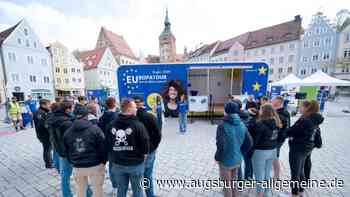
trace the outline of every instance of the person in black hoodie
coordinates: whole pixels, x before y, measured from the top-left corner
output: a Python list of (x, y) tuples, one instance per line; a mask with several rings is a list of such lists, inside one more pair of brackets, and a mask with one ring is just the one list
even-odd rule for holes
[(45, 163), (45, 167), (48, 168), (53, 168), (52, 150), (52, 146), (50, 140), (50, 134), (48, 130), (48, 126), (47, 121), (49, 115), (50, 107), (50, 101), (46, 99), (41, 99), (39, 102), (40, 108), (34, 113), (33, 118), (37, 137), (41, 143), (43, 147), (43, 159)]
[(278, 140), (277, 149), (277, 160), (276, 158), (273, 162), (273, 167), (274, 177), (275, 179), (279, 179), (280, 177), (280, 161), (279, 163), (280, 150), (286, 138), (286, 131), (290, 126), (290, 114), (284, 106), (284, 98), (281, 96), (275, 96), (271, 101), (271, 103), (273, 107), (276, 111), (279, 116), (280, 120), (281, 120), (282, 128), (280, 128), (278, 133), (278, 137), (277, 142)]
[(281, 126), (281, 122), (276, 112), (273, 108), (271, 104), (265, 104), (260, 107), (259, 116), (257, 121), (253, 129), (254, 131), (252, 134), (254, 145), (253, 147), (254, 151), (252, 157), (252, 161), (255, 178), (257, 182), (257, 191), (258, 197), (269, 196), (270, 191), (271, 189), (266, 188), (261, 185), (262, 181), (266, 181), (271, 178), (272, 162), (276, 157), (276, 151), (278, 134), (278, 130)]
[(76, 114), (76, 119), (71, 127), (64, 133), (64, 138), (65, 155), (66, 153), (68, 160), (74, 167), (74, 177), (78, 186), (77, 195), (79, 197), (84, 197), (88, 183), (88, 179), (91, 181), (94, 197), (103, 197), (103, 187), (105, 170), (104, 165), (107, 160), (107, 153), (105, 143), (105, 137), (101, 129), (95, 124), (88, 120), (88, 116), (89, 112), (88, 107), (83, 106), (79, 106), (74, 109), (74, 113)]
[(134, 197), (142, 196), (143, 190), (140, 186), (140, 182), (142, 179), (144, 174), (145, 166), (144, 162), (149, 152), (149, 147), (150, 141), (145, 127), (138, 119), (136, 115), (137, 113), (137, 108), (135, 103), (132, 99), (124, 98), (121, 104), (121, 113), (116, 120), (113, 121), (110, 128), (108, 129), (106, 139), (108, 152), (111, 158), (113, 175), (117, 181), (118, 197), (126, 197), (129, 183), (130, 181)]
[[(107, 107), (107, 109), (100, 118), (98, 122), (98, 125), (104, 133), (106, 137), (106, 135), (108, 126), (112, 123), (112, 121), (116, 119), (118, 117), (119, 111), (117, 111), (116, 101), (114, 97), (108, 97), (105, 102)], [(109, 158), (109, 162), (108, 167), (110, 180), (112, 184), (113, 189), (112, 194), (112, 196), (116, 196), (117, 188), (117, 181), (113, 178), (116, 177), (112, 175), (112, 168), (110, 157)]]
[(145, 189), (146, 195), (148, 197), (154, 197), (153, 180), (152, 182), (153, 177), (152, 175), (156, 154), (156, 150), (158, 147), (160, 143), (161, 139), (161, 131), (156, 117), (152, 114), (146, 111), (144, 104), (144, 102), (142, 98), (136, 95), (133, 99), (135, 100), (138, 109), (137, 112), (137, 116), (139, 120), (143, 123), (147, 131), (150, 138), (150, 150), (145, 161), (145, 168), (144, 177), (148, 179), (149, 181), (149, 187)]
[(317, 101), (314, 100), (310, 101), (304, 101), (300, 108), (300, 111), (302, 115), (294, 124), (294, 125), (287, 129), (286, 133), (289, 138), (289, 145), (290, 149), (289, 156), (289, 161), (291, 173), (291, 180), (300, 184), (291, 184), (292, 192), (292, 196), (303, 196), (304, 188), (301, 187), (300, 182), (306, 180), (304, 172), (306, 157), (310, 156), (315, 144), (314, 140), (316, 131), (318, 127), (322, 123), (324, 119), (320, 113), (319, 115), (319, 105)]
[[(54, 147), (59, 156), (59, 162), (61, 181), (61, 186), (62, 196), (67, 197), (73, 197), (70, 185), (70, 178), (72, 174), (72, 166), (68, 161), (63, 141), (63, 137), (66, 131), (72, 126), (73, 122), (73, 103), (69, 101), (62, 101), (50, 117), (48, 121), (49, 126), (53, 135), (52, 140)], [(87, 194), (90, 194), (90, 190), (88, 186)]]

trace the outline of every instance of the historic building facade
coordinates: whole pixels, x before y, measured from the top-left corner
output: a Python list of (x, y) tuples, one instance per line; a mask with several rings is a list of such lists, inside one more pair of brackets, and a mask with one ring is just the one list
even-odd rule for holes
[(176, 62), (177, 58), (176, 51), (176, 39), (174, 35), (172, 34), (171, 29), (171, 24), (169, 20), (168, 14), (168, 10), (166, 10), (166, 14), (164, 24), (164, 29), (160, 35), (159, 38), (159, 47), (160, 61), (161, 63)]

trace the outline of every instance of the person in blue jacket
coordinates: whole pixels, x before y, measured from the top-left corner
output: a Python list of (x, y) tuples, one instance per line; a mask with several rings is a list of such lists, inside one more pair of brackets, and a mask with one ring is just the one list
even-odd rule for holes
[[(236, 180), (237, 173), (239, 168), (242, 161), (243, 154), (242, 150), (249, 150), (252, 145), (251, 139), (248, 132), (246, 127), (241, 120), (239, 116), (240, 109), (237, 103), (233, 102), (226, 103), (224, 108), (225, 116), (222, 124), (217, 127), (216, 142), (217, 149), (215, 155), (215, 159), (218, 163), (219, 167), (220, 178), (226, 182), (226, 185), (230, 183), (234, 180)], [(230, 187), (224, 187), (224, 196), (227, 197), (237, 196), (237, 189), (231, 183)]]
[(30, 116), (30, 121), (32, 129), (34, 125), (33, 118), (34, 114), (37, 110), (38, 109), (37, 102), (34, 100), (33, 99), (31, 95), (28, 95), (28, 99), (25, 101), (25, 105), (28, 111)]

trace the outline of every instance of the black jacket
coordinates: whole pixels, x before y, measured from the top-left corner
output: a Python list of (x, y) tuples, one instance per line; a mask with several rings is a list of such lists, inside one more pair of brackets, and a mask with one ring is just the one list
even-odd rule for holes
[(33, 119), (34, 121), (37, 138), (42, 142), (49, 142), (50, 140), (50, 134), (49, 134), (47, 121), (49, 116), (49, 109), (44, 109), (46, 108), (39, 107), (39, 108), (34, 114)]
[(251, 102), (247, 101), (245, 109), (247, 110), (251, 108), (259, 109), (258, 108), (258, 107), (257, 103), (253, 101)]
[(287, 130), (290, 126), (291, 118), (290, 119), (290, 114), (285, 108), (281, 108), (276, 110), (278, 114), (282, 124), (282, 128), (279, 129), (278, 138), (278, 144), (282, 144), (285, 140), (287, 136), (286, 132)]
[(48, 120), (48, 123), (49, 131), (52, 135), (52, 142), (56, 152), (62, 157), (66, 157), (64, 147), (63, 138), (64, 134), (67, 130), (67, 129), (71, 127), (73, 123), (72, 121), (72, 117), (64, 112), (62, 109), (58, 109), (51, 114)]
[(132, 165), (136, 165), (144, 162), (144, 158), (145, 154), (149, 153), (149, 137), (146, 129), (136, 116), (128, 116), (120, 114), (117, 119), (112, 122), (111, 126), (108, 130), (106, 134), (107, 149), (113, 163), (127, 166)]
[(161, 130), (158, 124), (158, 122), (155, 116), (152, 114), (146, 111), (147, 110), (143, 108), (139, 108), (137, 112), (137, 116), (139, 120), (139, 121), (143, 123), (148, 133), (148, 135), (150, 138), (150, 153), (156, 150), (158, 147), (160, 143), (161, 139)]
[(271, 119), (267, 120), (261, 120), (257, 121), (255, 125), (253, 127), (255, 128), (251, 128), (254, 145), (254, 150), (258, 149), (259, 150), (271, 150), (277, 147), (278, 129), (276, 123), (274, 119)]
[(96, 166), (102, 163), (106, 163), (107, 159), (107, 153), (105, 143), (105, 137), (101, 129), (96, 125), (85, 119), (76, 119), (73, 124), (64, 134), (64, 140), (65, 154), (70, 163), (72, 163), (74, 167), (81, 168), (86, 168)]
[(324, 119), (322, 115), (318, 113), (314, 113), (307, 117), (302, 117), (297, 120), (286, 132), (287, 136), (290, 137), (289, 143), (291, 151), (293, 150), (296, 151), (309, 151), (313, 149), (315, 145), (314, 140), (316, 132), (317, 129), (320, 124), (322, 124)]
[(113, 120), (115, 120), (118, 116), (118, 112), (109, 111), (105, 111), (101, 117), (100, 118), (98, 122), (98, 125), (104, 133), (106, 136), (107, 129), (109, 124), (111, 124)]

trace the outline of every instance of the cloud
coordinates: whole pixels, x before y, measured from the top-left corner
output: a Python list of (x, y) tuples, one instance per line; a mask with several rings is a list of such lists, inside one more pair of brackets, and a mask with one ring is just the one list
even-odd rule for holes
[(320, 0), (316, 3), (312, 1), (295, 0), (283, 2), (275, 0), (256, 1), (208, 0), (154, 0), (150, 1), (140, 0), (107, 0), (102, 3), (95, 1), (79, 0), (72, 2), (71, 0), (49, 1), (40, 0), (36, 2), (27, 0), (20, 3), (6, 2), (0, 1), (0, 11), (1, 23), (13, 25), (22, 18), (26, 18), (44, 44), (58, 40), (71, 49), (90, 49), (94, 47), (101, 26), (104, 26), (118, 34), (123, 35), (135, 53), (141, 51), (145, 54), (158, 54), (158, 37), (163, 29), (164, 23), (165, 8), (168, 7), (172, 30), (177, 40), (177, 52), (181, 54), (185, 45), (192, 49), (200, 42), (209, 43), (218, 40), (224, 40), (243, 33), (290, 20), (296, 15), (301, 14), (303, 18), (305, 28), (313, 13), (320, 10), (330, 17), (334, 17), (336, 12), (343, 8), (350, 8), (350, 0), (337, 0), (337, 4), (330, 0)]

